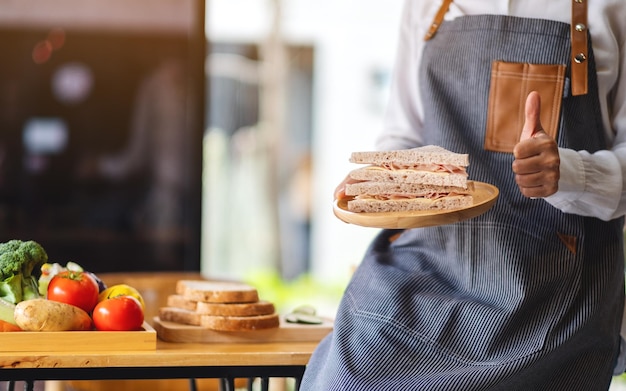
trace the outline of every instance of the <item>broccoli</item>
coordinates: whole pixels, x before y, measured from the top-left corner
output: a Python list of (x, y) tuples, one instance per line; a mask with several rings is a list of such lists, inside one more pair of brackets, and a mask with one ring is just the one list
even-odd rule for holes
[(14, 314), (16, 305), (5, 300), (0, 298), (0, 320), (16, 325)]
[(34, 241), (11, 240), (4, 243), (0, 243), (0, 298), (15, 304), (21, 301), (40, 297), (38, 290), (38, 277), (41, 272), (40, 267), (49, 260), (47, 254), (41, 245)]

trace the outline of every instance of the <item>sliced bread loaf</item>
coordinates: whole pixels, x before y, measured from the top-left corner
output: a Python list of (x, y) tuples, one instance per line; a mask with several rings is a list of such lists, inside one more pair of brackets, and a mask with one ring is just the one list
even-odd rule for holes
[(197, 307), (197, 301), (187, 300), (183, 295), (173, 294), (167, 297), (167, 306), (171, 307), (175, 307), (185, 309), (192, 311), (196, 311)]
[(223, 316), (233, 316), (237, 317), (250, 316), (269, 315), (275, 313), (275, 307), (273, 303), (263, 300), (253, 303), (233, 303), (229, 304), (221, 303), (214, 303), (198, 302), (196, 308), (196, 312), (204, 315)]
[(199, 326), (201, 325), (201, 321), (202, 315), (194, 311), (189, 310), (181, 308), (173, 307), (161, 307), (159, 310), (159, 319), (166, 321), (183, 324)]
[(279, 327), (280, 323), (278, 314), (269, 314), (271, 315), (249, 316), (238, 317), (230, 316), (221, 316), (201, 315), (201, 327), (219, 331), (241, 331), (266, 329)]
[(200, 302), (217, 303), (253, 303), (259, 301), (257, 289), (245, 283), (216, 281), (194, 280), (178, 280), (176, 287), (176, 293), (183, 296), (187, 300)]

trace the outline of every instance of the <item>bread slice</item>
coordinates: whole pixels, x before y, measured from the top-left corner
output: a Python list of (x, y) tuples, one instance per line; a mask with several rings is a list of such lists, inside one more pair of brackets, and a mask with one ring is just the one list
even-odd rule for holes
[(257, 289), (245, 283), (198, 280), (178, 280), (176, 287), (176, 293), (183, 296), (187, 300), (200, 302), (219, 303), (251, 303), (259, 301)]
[(349, 162), (363, 164), (386, 165), (393, 162), (399, 163), (418, 164), (446, 164), (464, 167), (469, 165), (469, 155), (449, 151), (443, 147), (431, 145), (402, 150), (380, 151), (352, 152)]
[(278, 314), (274, 313), (269, 315), (251, 316), (238, 317), (222, 316), (201, 315), (201, 326), (209, 329), (221, 331), (248, 331), (264, 329), (277, 328), (279, 327), (280, 323)]
[(456, 196), (449, 196), (435, 199), (419, 198), (412, 198), (389, 200), (378, 200), (373, 198), (348, 200), (348, 210), (352, 212), (361, 212), (370, 213), (385, 212), (408, 211), (439, 210), (450, 210), (470, 207), (473, 203), (473, 197), (470, 195), (460, 195)]
[(419, 197), (429, 197), (435, 195), (446, 195), (451, 193), (460, 194), (469, 194), (471, 183), (467, 185), (467, 188), (462, 187), (430, 185), (419, 183), (383, 181), (366, 181), (349, 184), (346, 184), (345, 193), (348, 196), (356, 196), (365, 194), (373, 196), (378, 195), (399, 195), (410, 196), (410, 198)]
[(201, 325), (201, 321), (202, 315), (194, 311), (186, 309), (174, 307), (161, 307), (159, 310), (159, 317), (161, 320), (168, 321), (176, 323), (199, 326)]
[(273, 303), (263, 300), (261, 300), (255, 303), (234, 303), (228, 304), (199, 302), (197, 303), (196, 312), (204, 315), (238, 317), (250, 316), (269, 315), (273, 314), (275, 311), (275, 307)]
[(376, 166), (369, 166), (352, 170), (349, 174), (350, 178), (360, 181), (388, 182), (420, 183), (425, 185), (446, 186), (450, 186), (463, 188), (467, 188), (467, 173), (439, 172), (401, 169), (393, 170), (386, 169)]
[(173, 294), (167, 297), (167, 306), (180, 308), (192, 311), (196, 311), (198, 301), (187, 300), (183, 295)]

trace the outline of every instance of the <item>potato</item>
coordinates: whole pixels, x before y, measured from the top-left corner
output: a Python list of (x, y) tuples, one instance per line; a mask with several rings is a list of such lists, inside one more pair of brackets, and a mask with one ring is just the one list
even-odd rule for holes
[(75, 306), (68, 304), (45, 299), (33, 299), (20, 302), (16, 305), (14, 316), (17, 325), (25, 331), (59, 331), (92, 330), (92, 321), (89, 315), (83, 310)]

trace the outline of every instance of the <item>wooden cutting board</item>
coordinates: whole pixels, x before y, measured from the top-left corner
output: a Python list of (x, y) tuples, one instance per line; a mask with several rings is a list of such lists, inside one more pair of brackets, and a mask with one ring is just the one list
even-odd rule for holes
[(279, 327), (270, 329), (246, 331), (217, 331), (196, 326), (182, 324), (166, 321), (161, 321), (157, 316), (153, 320), (153, 325), (158, 337), (164, 341), (170, 342), (193, 343), (243, 343), (266, 342), (319, 342), (333, 330), (333, 323), (329, 320), (325, 320), (322, 324), (314, 325), (290, 323), (281, 318)]
[(113, 351), (126, 350), (130, 351), (143, 350), (156, 350), (157, 334), (154, 328), (144, 321), (142, 329), (137, 331), (39, 331), (0, 332), (0, 352), (36, 352), (46, 351), (50, 352), (85, 351)]

